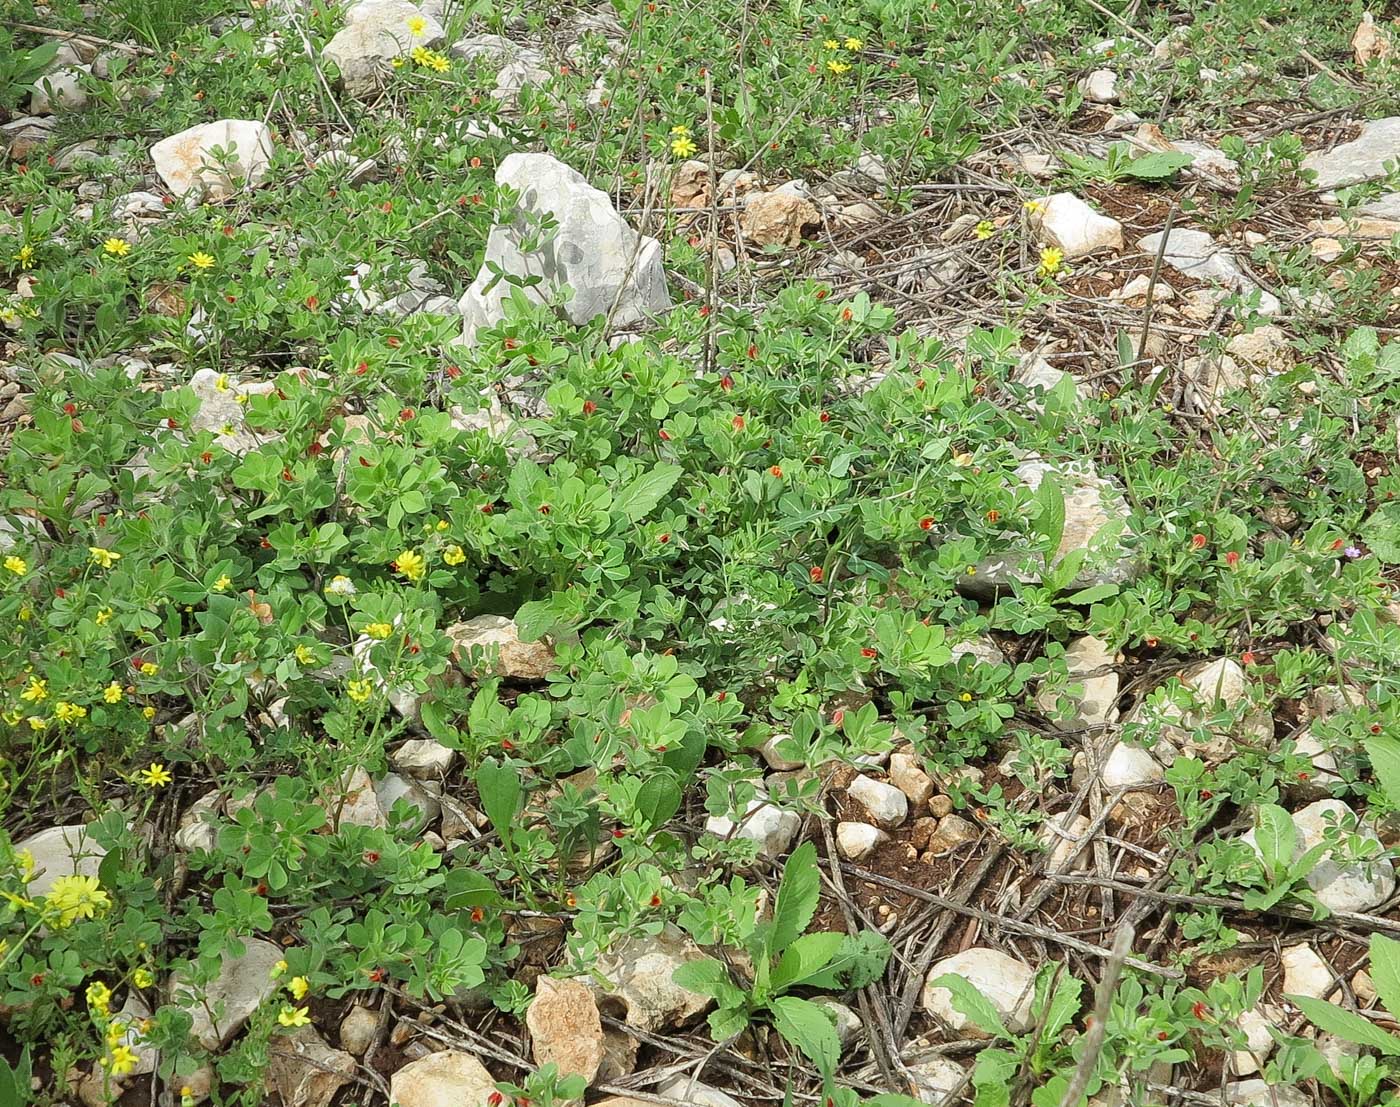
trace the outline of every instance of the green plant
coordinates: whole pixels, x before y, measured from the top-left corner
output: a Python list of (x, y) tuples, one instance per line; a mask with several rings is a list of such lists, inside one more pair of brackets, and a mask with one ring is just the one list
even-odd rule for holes
[(741, 982), (726, 964), (713, 958), (696, 959), (677, 968), (672, 976), (676, 984), (716, 1000), (717, 1008), (707, 1019), (715, 1041), (726, 1041), (743, 1032), (756, 1017), (766, 1017), (783, 1037), (815, 1064), (828, 1082), (832, 1078), (841, 1051), (832, 1016), (818, 1004), (789, 993), (799, 987), (846, 991), (865, 986), (882, 975), (891, 950), (883, 936), (868, 932), (856, 936), (830, 932), (805, 933), (819, 903), (820, 881), (815, 846), (804, 842), (785, 861), (770, 921), (759, 921), (751, 915), (737, 920), (737, 936), (752, 965), (752, 978)]
[(57, 40), (51, 40), (26, 50), (17, 48), (12, 31), (0, 27), (0, 109), (12, 110), (50, 67), (58, 52), (60, 44)]

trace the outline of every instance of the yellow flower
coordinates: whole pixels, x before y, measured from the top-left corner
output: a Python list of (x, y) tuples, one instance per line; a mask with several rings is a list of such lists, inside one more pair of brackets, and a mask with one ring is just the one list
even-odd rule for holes
[(111, 704), (119, 703), (123, 698), (123, 691), (121, 686), (116, 681), (112, 681), (103, 691), (103, 698), (106, 703)]
[(407, 19), (407, 26), (410, 34), (416, 37), (423, 35), (426, 29), (426, 20), (420, 16), (412, 16)]
[(23, 714), (15, 709), (4, 713), (0, 718), (9, 726), (16, 726), (23, 720)]
[(109, 1015), (110, 1010), (111, 990), (100, 981), (95, 981), (86, 988), (85, 996), (89, 1006), (103, 1016)]
[(11, 555), (4, 558), (3, 567), (10, 572), (16, 575), (22, 575), (27, 572), (28, 567), (25, 560), (15, 555)]
[(342, 597), (354, 596), (357, 590), (352, 580), (345, 575), (337, 575), (325, 586), (324, 590), (327, 594)]
[(1037, 274), (1043, 277), (1051, 276), (1059, 272), (1063, 266), (1064, 256), (1063, 251), (1054, 247), (1045, 247), (1040, 250)]
[(222, 575), (212, 584), (212, 590), (218, 592), (222, 592), (229, 588), (232, 582), (230, 578), (226, 575)]
[(353, 702), (364, 703), (369, 699), (373, 691), (373, 687), (369, 679), (353, 679), (347, 682), (347, 693)]
[(173, 776), (163, 764), (158, 762), (152, 762), (148, 768), (139, 771), (136, 775), (139, 782), (151, 788), (159, 788), (169, 784), (173, 781)]
[(672, 127), (670, 133), (677, 136), (689, 136), (691, 132), (688, 126), (681, 124)]
[(284, 1027), (293, 1028), (307, 1025), (310, 1021), (308, 1007), (293, 1007), (289, 1005), (284, 1005), (278, 1015), (278, 1023)]
[(30, 728), (36, 732), (46, 729), (48, 721), (39, 716), (30, 716), (27, 721)]
[(153, 706), (147, 706), (142, 709), (142, 716), (148, 721), (154, 718), (156, 714), (156, 708)]
[(835, 39), (828, 39), (824, 41), (823, 45), (827, 50), (834, 51), (840, 49), (840, 43)]
[(111, 256), (120, 258), (126, 256), (129, 252), (131, 248), (129, 243), (122, 239), (115, 237), (109, 237), (103, 244), (103, 249), (105, 253)]
[(197, 251), (190, 256), (189, 263), (197, 269), (206, 271), (214, 267), (216, 263), (214, 257), (206, 252), (201, 251)]
[(443, 557), (444, 563), (450, 566), (458, 565), (464, 562), (466, 557), (465, 553), (462, 547), (458, 545), (450, 545), (444, 550)]
[(372, 638), (380, 640), (387, 639), (393, 632), (393, 627), (390, 623), (377, 622), (369, 624), (365, 627), (365, 633)]
[(404, 62), (403, 58), (397, 56), (391, 59), (391, 66), (396, 69), (403, 67)]
[(287, 988), (295, 1000), (300, 1001), (305, 997), (310, 988), (309, 981), (304, 976), (298, 976), (292, 978), (287, 984)]
[(230, 385), (230, 381), (227, 374), (220, 374), (216, 377), (214, 385), (216, 390), (220, 392), (228, 392)]
[(159, 665), (152, 662), (144, 662), (140, 667), (140, 672), (146, 676), (155, 676), (159, 671)]
[(1034, 216), (1043, 213), (1045, 209), (1045, 205), (1043, 201), (1039, 200), (1030, 200), (1025, 202), (1023, 206), (1026, 211)]
[(57, 877), (44, 899), (44, 907), (55, 916), (55, 924), (62, 929), (83, 918), (92, 918), (100, 911), (104, 911), (112, 904), (108, 895), (101, 887), (98, 878), (77, 874)]
[(847, 51), (857, 52), (863, 49), (863, 42), (859, 37), (849, 36), (844, 41), (844, 46)]
[(698, 149), (694, 141), (688, 136), (682, 135), (673, 138), (670, 144), (671, 151), (676, 157), (688, 158), (694, 155)]
[(294, 656), (297, 662), (304, 666), (314, 663), (315, 658), (314, 651), (309, 647), (304, 644), (296, 646), (294, 652)]
[(289, 967), (288, 962), (284, 959), (280, 959), (273, 967), (269, 974), (270, 979), (276, 980), (286, 973)]
[(111, 619), (113, 612), (110, 607), (104, 607), (94, 614), (94, 622), (99, 626), (105, 625)]
[(110, 1059), (104, 1058), (104, 1062), (113, 1076), (123, 1076), (132, 1072), (138, 1063), (138, 1056), (132, 1049), (123, 1043), (112, 1048)]
[(119, 553), (99, 546), (89, 546), (90, 561), (94, 564), (105, 569), (109, 569), (123, 556)]
[(828, 70), (837, 75), (847, 72), (851, 67), (849, 64), (835, 59), (827, 60), (826, 66)]
[(20, 695), (21, 699), (31, 702), (39, 702), (47, 698), (48, 694), (46, 680), (31, 677), (28, 685)]
[(144, 968), (139, 968), (134, 971), (132, 979), (135, 986), (142, 989), (148, 988), (152, 986), (154, 982), (154, 975), (148, 970)]
[(977, 239), (984, 241), (990, 238), (995, 232), (995, 226), (990, 220), (982, 220), (977, 224), (974, 232)]
[(955, 451), (952, 456), (952, 460), (954, 465), (961, 468), (971, 466), (973, 459), (972, 454), (963, 452)]
[(435, 529), (440, 532), (448, 530), (450, 525), (447, 520), (439, 519), (435, 524)]
[(425, 47), (420, 45), (413, 48), (410, 54), (411, 59), (416, 63), (420, 65), (428, 65), (433, 53)]
[(973, 698), (970, 693), (964, 692), (960, 694), (959, 698), (961, 702), (970, 702)]
[(26, 244), (20, 248), (14, 257), (14, 259), (22, 269), (32, 268), (34, 257), (34, 250), (31, 245)]
[(395, 568), (411, 582), (416, 582), (423, 578), (426, 566), (426, 562), (422, 555), (410, 550), (405, 550), (395, 557)]
[(439, 53), (434, 53), (427, 64), (434, 72), (441, 73), (447, 72), (451, 67), (451, 63), (447, 57)]
[(87, 708), (64, 701), (58, 701), (54, 707), (54, 715), (61, 722), (75, 722), (87, 716)]

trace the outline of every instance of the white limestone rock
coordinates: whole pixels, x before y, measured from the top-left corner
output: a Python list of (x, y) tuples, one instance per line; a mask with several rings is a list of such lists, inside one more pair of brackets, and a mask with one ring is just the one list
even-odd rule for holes
[(1063, 192), (1038, 202), (1032, 210), (1032, 223), (1037, 229), (1044, 243), (1061, 249), (1066, 259), (1072, 259), (1107, 250), (1120, 250), (1123, 245), (1122, 225), (1118, 221), (1103, 215), (1073, 193)]
[[(954, 1031), (974, 1030), (969, 1020), (953, 1006), (951, 990), (937, 985), (936, 980), (947, 974), (961, 976), (974, 986), (994, 1008), (1009, 1031), (1018, 1034), (1027, 1032), (1032, 1024), (1031, 1011), (1035, 974), (1031, 968), (998, 950), (982, 947), (973, 947), (935, 963), (930, 970), (922, 995), (923, 1006)], [(964, 1036), (981, 1036), (975, 1031)]]
[(241, 185), (256, 186), (266, 177), (275, 150), (271, 132), (267, 124), (254, 120), (224, 119), (194, 126), (157, 142), (149, 149), (157, 174), (174, 196), (183, 196), (198, 189), (211, 200), (229, 198)]

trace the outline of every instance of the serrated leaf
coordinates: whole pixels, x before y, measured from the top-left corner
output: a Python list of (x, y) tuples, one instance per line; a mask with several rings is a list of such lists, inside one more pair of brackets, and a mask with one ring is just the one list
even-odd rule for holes
[(1359, 534), (1376, 557), (1389, 564), (1400, 564), (1400, 503), (1387, 503), (1382, 505), (1360, 525)]
[(819, 1070), (826, 1080), (833, 1075), (840, 1056), (840, 1041), (831, 1015), (817, 1004), (792, 996), (782, 996), (771, 1002), (774, 1025), (785, 1039), (800, 1050)]
[(1387, 1011), (1393, 1016), (1400, 1016), (1400, 941), (1378, 934), (1372, 934), (1370, 947), (1371, 959), (1370, 974), (1378, 994)]
[(1375, 1048), (1389, 1056), (1400, 1056), (1400, 1039), (1354, 1012), (1346, 1010), (1330, 1002), (1313, 997), (1291, 995), (1284, 997), (1297, 1006), (1315, 1026), (1328, 1033), (1334, 1034), (1354, 1043)]
[(773, 916), (771, 949), (775, 952), (785, 949), (805, 931), (815, 912), (820, 897), (820, 881), (815, 846), (810, 842), (804, 842), (787, 858), (775, 903)]
[(974, 985), (964, 977), (947, 972), (932, 982), (933, 986), (947, 989), (951, 994), (953, 1007), (983, 1032), (1005, 1038), (1011, 1037), (998, 1012)]
[(663, 462), (635, 477), (620, 489), (614, 498), (613, 507), (634, 524), (639, 522), (657, 506), (676, 484), (683, 472), (680, 466)]
[(672, 974), (672, 982), (688, 991), (718, 999), (736, 989), (727, 969), (718, 961), (711, 958), (703, 958), (685, 962), (677, 967)]
[(1368, 737), (1363, 743), (1371, 763), (1373, 774), (1386, 796), (1392, 803), (1400, 805), (1400, 739), (1385, 735)]
[(812, 934), (804, 934), (783, 949), (778, 965), (773, 973), (771, 985), (774, 990), (781, 990), (806, 981), (829, 965), (845, 943), (846, 935), (836, 932), (819, 932)]
[(1126, 168), (1127, 174), (1139, 180), (1165, 180), (1192, 163), (1191, 155), (1172, 151), (1162, 151), (1143, 155), (1132, 160)]

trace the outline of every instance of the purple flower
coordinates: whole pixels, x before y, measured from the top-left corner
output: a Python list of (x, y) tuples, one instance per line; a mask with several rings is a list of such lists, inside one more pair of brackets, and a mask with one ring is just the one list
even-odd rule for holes
[(1358, 548), (1354, 546), (1347, 546), (1344, 551), (1346, 557), (1350, 559), (1356, 559), (1363, 556), (1362, 551)]

